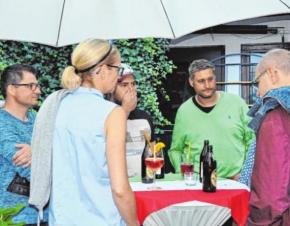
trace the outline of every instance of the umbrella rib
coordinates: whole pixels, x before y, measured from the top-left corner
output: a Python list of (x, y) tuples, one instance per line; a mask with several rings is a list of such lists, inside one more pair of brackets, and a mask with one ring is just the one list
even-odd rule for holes
[(56, 46), (58, 46), (59, 38), (62, 24), (63, 14), (66, 0), (64, 0), (63, 3), (61, 15), (59, 24), (58, 33), (57, 37)]
[(288, 3), (287, 5), (284, 1), (280, 0), (279, 1), (283, 4), (289, 9), (290, 9), (290, 6), (289, 8)]
[(166, 10), (165, 8), (162, 0), (160, 0), (160, 2), (164, 11), (168, 21), (170, 28), (174, 38), (176, 38), (172, 25)]

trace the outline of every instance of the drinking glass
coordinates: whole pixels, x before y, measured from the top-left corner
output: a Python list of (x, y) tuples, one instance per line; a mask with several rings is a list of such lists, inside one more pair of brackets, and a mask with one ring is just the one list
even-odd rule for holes
[(153, 182), (147, 189), (151, 190), (162, 189), (156, 185), (155, 177), (156, 171), (157, 171), (162, 168), (162, 167), (164, 164), (164, 156), (163, 149), (161, 149), (157, 152), (154, 151), (149, 148), (147, 148), (145, 155), (146, 153), (145, 163), (147, 170), (148, 170), (153, 173), (152, 174)]
[(193, 186), (197, 184), (198, 174), (196, 174), (193, 172), (184, 172), (184, 181), (187, 186)]
[(184, 176), (184, 173), (188, 172), (192, 173), (194, 172), (194, 168), (193, 159), (188, 153), (183, 153), (181, 156), (181, 162), (180, 167), (182, 176)]

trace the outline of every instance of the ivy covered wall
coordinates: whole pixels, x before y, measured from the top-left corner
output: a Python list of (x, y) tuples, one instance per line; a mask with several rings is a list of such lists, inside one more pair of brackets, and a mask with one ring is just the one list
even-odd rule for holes
[[(135, 72), (138, 82), (138, 107), (149, 112), (152, 116), (157, 129), (170, 123), (162, 114), (159, 108), (159, 102), (160, 98), (170, 100), (165, 90), (161, 83), (170, 75), (175, 67), (172, 62), (167, 58), (166, 53), (168, 45), (168, 40), (164, 39), (160, 39), (146, 38), (148, 39), (126, 40), (118, 40), (113, 43), (118, 46), (122, 56), (122, 61), (131, 65)], [(41, 89), (42, 93), (41, 102), (51, 93), (56, 90), (60, 89), (60, 84), (59, 79), (62, 71), (70, 62), (70, 55), (74, 46), (69, 46), (60, 48), (56, 48), (38, 44), (24, 42), (4, 41), (0, 41), (0, 70), (11, 64), (20, 63), (33, 65), (39, 71), (39, 81), (41, 85)]]

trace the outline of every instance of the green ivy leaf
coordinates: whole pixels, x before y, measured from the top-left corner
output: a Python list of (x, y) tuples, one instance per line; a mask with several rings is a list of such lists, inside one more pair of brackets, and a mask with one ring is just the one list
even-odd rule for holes
[[(157, 127), (155, 132), (159, 131), (158, 127), (171, 124), (163, 115), (160, 111), (159, 106), (159, 101), (169, 101), (169, 97), (162, 85), (166, 78), (171, 75), (172, 71), (176, 68), (166, 54), (170, 42), (166, 39), (145, 38), (147, 39), (121, 40), (113, 40), (114, 44), (119, 48), (122, 57), (122, 61), (131, 65), (135, 72), (136, 78), (139, 82), (138, 89), (138, 107), (146, 111), (152, 115), (154, 123)], [(60, 76), (64, 68), (70, 64), (70, 56), (74, 46), (68, 46), (60, 48), (56, 48), (44, 45), (26, 42), (6, 41), (0, 41), (0, 72), (8, 65), (16, 63), (23, 63), (32, 65), (39, 71), (38, 75), (42, 93), (40, 103), (51, 93), (61, 88), (60, 85)]]
[(4, 208), (0, 208), (0, 226), (2, 225), (13, 226), (21, 226), (25, 225), (25, 222), (17, 223), (13, 223), (12, 219), (11, 218), (15, 215), (19, 213), (25, 206), (24, 204), (19, 204), (14, 207)]

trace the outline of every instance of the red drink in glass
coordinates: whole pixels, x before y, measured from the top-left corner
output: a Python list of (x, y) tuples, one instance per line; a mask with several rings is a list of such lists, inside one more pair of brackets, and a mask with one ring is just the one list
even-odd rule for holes
[(155, 171), (159, 169), (163, 166), (164, 162), (164, 159), (162, 158), (147, 158), (146, 157), (145, 162), (146, 167), (151, 168), (149, 169), (155, 170)]
[(182, 175), (186, 172), (194, 172), (194, 167), (193, 163), (181, 163), (181, 169)]

